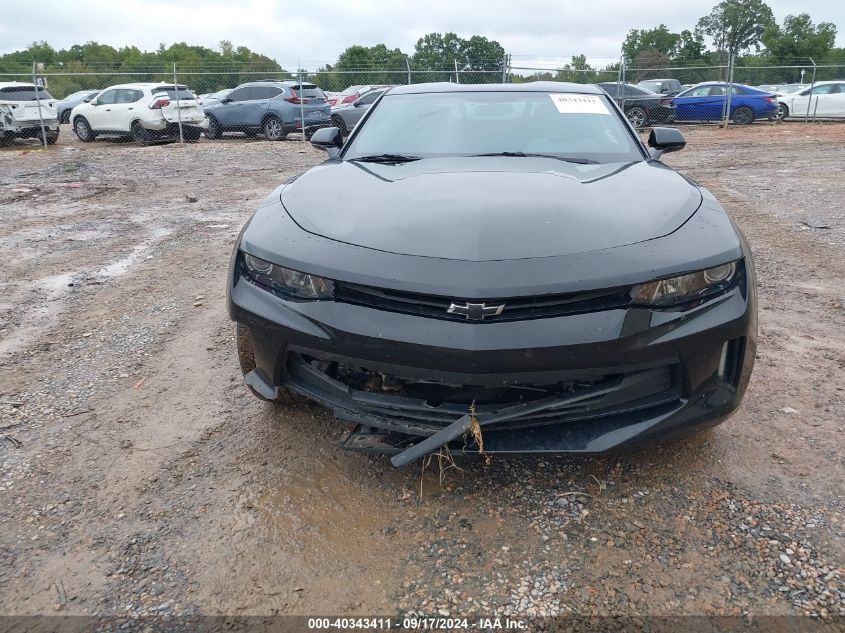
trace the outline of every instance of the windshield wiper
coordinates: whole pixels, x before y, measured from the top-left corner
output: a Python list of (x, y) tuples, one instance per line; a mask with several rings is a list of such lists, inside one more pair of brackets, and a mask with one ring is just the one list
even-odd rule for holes
[(566, 157), (553, 154), (537, 153), (527, 153), (519, 151), (506, 151), (502, 152), (495, 152), (472, 155), (472, 157), (538, 157), (549, 158), (579, 164), (600, 164), (599, 162), (591, 159), (574, 157)]
[(352, 161), (378, 163), (383, 163), (387, 164), (396, 163), (405, 163), (420, 160), (420, 157), (416, 156), (410, 156), (398, 154), (388, 154), (369, 155), (350, 159)]

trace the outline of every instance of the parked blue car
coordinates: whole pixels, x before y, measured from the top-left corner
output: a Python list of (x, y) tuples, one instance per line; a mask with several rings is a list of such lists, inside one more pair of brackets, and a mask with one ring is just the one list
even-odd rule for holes
[(204, 109), (209, 121), (205, 134), (208, 139), (218, 139), (224, 132), (235, 131), (251, 136), (261, 133), (269, 140), (283, 140), (289, 133), (303, 131), (307, 139), (319, 128), (331, 126), (330, 109), (325, 95), (319, 87), (313, 84), (290, 81), (267, 80), (250, 82), (240, 85), (219, 101), (211, 103)]
[[(676, 95), (672, 99), (675, 109), (675, 121), (708, 121), (721, 120), (726, 106), (728, 84), (721, 82), (709, 82), (696, 85)], [(737, 124), (750, 124), (756, 119), (773, 119), (777, 117), (778, 107), (776, 97), (772, 94), (741, 84), (732, 84), (730, 87), (732, 91), (730, 102), (730, 119)]]

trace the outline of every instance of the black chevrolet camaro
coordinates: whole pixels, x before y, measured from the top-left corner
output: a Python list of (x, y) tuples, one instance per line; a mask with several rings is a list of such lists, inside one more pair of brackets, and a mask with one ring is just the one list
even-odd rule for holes
[(302, 396), (324, 405), (353, 427), (344, 444), (347, 448), (390, 453), (397, 467), (436, 451), (598, 453), (716, 425), (738, 408), (754, 364), (757, 328), (755, 282), (751, 253), (742, 235), (710, 192), (661, 163), (660, 154), (684, 147), (682, 134), (672, 128), (654, 128), (646, 147), (615, 104), (596, 86), (538, 82), (512, 85), (411, 85), (389, 89), (371, 108), (344, 144), (335, 127), (317, 131), (311, 142), (329, 153), (326, 161), (271, 192), (244, 228), (233, 251), (228, 281), (228, 308), (237, 325), (238, 351), (247, 386), (262, 399), (284, 402)]

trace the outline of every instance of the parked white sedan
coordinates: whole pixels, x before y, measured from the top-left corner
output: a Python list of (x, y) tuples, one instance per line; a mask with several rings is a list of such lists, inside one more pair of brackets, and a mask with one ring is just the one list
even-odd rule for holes
[(130, 135), (137, 143), (145, 145), (157, 140), (178, 138), (180, 121), (184, 140), (197, 141), (203, 130), (209, 125), (201, 104), (186, 86), (160, 83), (136, 83), (112, 86), (102, 91), (88, 102), (75, 106), (71, 112), (70, 120), (73, 130), (81, 141), (88, 142), (94, 140), (100, 134)]
[(795, 93), (778, 95), (778, 117), (782, 119), (790, 117), (803, 117), (807, 116), (821, 118), (834, 118), (845, 117), (845, 81), (820, 81), (810, 88), (806, 88)]

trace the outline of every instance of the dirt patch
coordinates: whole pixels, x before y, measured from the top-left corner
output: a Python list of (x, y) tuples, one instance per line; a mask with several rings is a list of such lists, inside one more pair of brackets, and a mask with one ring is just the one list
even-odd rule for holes
[(845, 126), (786, 124), (729, 129), (685, 128), (689, 147), (665, 160), (714, 191), (747, 236), (756, 257), (761, 311), (757, 366), (743, 407), (730, 421), (701, 437), (612, 457), (463, 459), (441, 479), (435, 469), (394, 470), (386, 459), (341, 451), (344, 429), (319, 407), (274, 408), (251, 397), (241, 384), (232, 328), (224, 307), (226, 265), (235, 236), (260, 200), (278, 183), (323, 159), (321, 154), (300, 143), (236, 139), (142, 148), (113, 142), (75, 143), (64, 125), (59, 144), (50, 150), (6, 148), (0, 153), (0, 207), (4, 212), (0, 249), (8, 255), (0, 277), (0, 600), (3, 614), (96, 613), (123, 618), (147, 614), (486, 613), (541, 614), (842, 614), (845, 607), (842, 575), (845, 388), (845, 222), (837, 193), (845, 176)]

